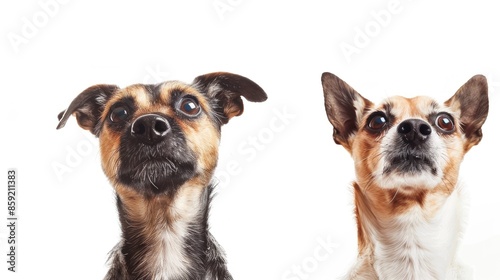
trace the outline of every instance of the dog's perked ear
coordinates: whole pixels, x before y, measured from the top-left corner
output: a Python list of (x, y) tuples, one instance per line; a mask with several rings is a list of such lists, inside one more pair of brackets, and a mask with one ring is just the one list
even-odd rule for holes
[(262, 102), (267, 100), (267, 96), (263, 89), (257, 84), (248, 78), (235, 74), (224, 72), (215, 72), (196, 77), (192, 84), (199, 89), (202, 93), (207, 95), (211, 99), (216, 101), (216, 108), (221, 124), (226, 124), (232, 117), (242, 115), (244, 108), (241, 96), (245, 97), (248, 101), (255, 102)]
[(326, 72), (322, 74), (322, 84), (324, 93), (325, 107), (328, 119), (333, 126), (333, 136), (335, 143), (340, 144), (346, 148), (349, 152), (351, 149), (349, 139), (351, 135), (355, 134), (359, 127), (359, 123), (366, 108), (372, 106), (371, 102), (363, 97), (345, 82), (333, 74)]
[(445, 102), (445, 105), (449, 107), (456, 112), (460, 112), (460, 126), (468, 141), (465, 146), (465, 151), (467, 151), (473, 146), (478, 144), (482, 138), (482, 132), (481, 128), (485, 121), (488, 114), (489, 107), (488, 92), (488, 87), (486, 78), (482, 75), (475, 75), (459, 88), (455, 95)]
[(61, 112), (58, 116), (59, 122), (57, 129), (63, 128), (71, 115), (75, 115), (78, 123), (81, 127), (91, 132), (98, 137), (101, 127), (100, 122), (100, 118), (106, 103), (113, 94), (119, 87), (112, 85), (98, 84), (100, 85), (95, 85), (88, 88), (82, 92), (74, 99), (66, 110)]

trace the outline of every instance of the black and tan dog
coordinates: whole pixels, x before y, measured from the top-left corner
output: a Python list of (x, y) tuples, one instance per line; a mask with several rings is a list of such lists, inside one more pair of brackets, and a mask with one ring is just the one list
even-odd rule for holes
[(122, 240), (111, 253), (111, 267), (105, 279), (134, 279), (232, 279), (226, 267), (224, 253), (208, 231), (208, 214), (213, 186), (211, 180), (217, 163), (221, 126), (244, 111), (241, 96), (252, 102), (266, 101), (267, 96), (260, 86), (246, 78), (235, 74), (219, 72), (199, 76), (190, 85), (175, 81), (152, 85), (137, 84), (121, 89), (114, 85), (95, 85), (85, 90), (73, 100), (68, 109), (60, 114), (58, 129), (63, 127), (71, 115), (75, 116), (80, 126), (90, 131), (100, 139), (100, 147), (103, 170), (116, 190), (117, 204), (122, 230)]

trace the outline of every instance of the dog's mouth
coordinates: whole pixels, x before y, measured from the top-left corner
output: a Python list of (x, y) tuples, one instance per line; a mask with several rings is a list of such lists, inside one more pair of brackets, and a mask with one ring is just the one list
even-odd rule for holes
[(403, 174), (418, 174), (424, 172), (429, 172), (433, 175), (437, 175), (438, 172), (436, 163), (434, 159), (428, 155), (422, 152), (418, 151), (400, 151), (395, 153), (388, 158), (388, 163), (385, 167), (383, 172), (386, 174), (396, 172)]
[(402, 191), (420, 189), (431, 189), (438, 185), (442, 178), (443, 174), (443, 170), (441, 169), (443, 157), (438, 146), (427, 143), (418, 146), (412, 145), (406, 145), (403, 143), (388, 144), (381, 152), (381, 159), (377, 168), (376, 178), (378, 186), (388, 189), (397, 189)]
[(141, 191), (152, 192), (156, 194), (170, 191), (174, 191), (178, 187), (188, 180), (193, 176), (195, 169), (195, 164), (189, 161), (181, 162), (166, 157), (160, 158), (152, 158), (140, 160), (134, 160), (135, 163), (129, 164), (122, 164), (119, 170), (118, 178), (123, 183), (129, 186), (131, 186)]
[(156, 160), (148, 160), (148, 161), (130, 168), (122, 168), (120, 179), (128, 185), (143, 189), (148, 189), (156, 193), (161, 193), (179, 186), (189, 179), (194, 171), (194, 165), (189, 163), (176, 163), (169, 159), (164, 159), (160, 160), (154, 159)]

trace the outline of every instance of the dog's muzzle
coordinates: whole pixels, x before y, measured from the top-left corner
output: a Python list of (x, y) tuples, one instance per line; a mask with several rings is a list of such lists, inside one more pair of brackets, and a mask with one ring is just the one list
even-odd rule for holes
[(120, 165), (118, 169), (118, 179), (124, 184), (137, 188), (138, 190), (155, 193), (159, 193), (167, 191), (173, 191), (194, 175), (196, 168), (196, 158), (194, 154), (187, 145), (185, 136), (175, 122), (168, 117), (158, 113), (149, 113), (137, 117), (131, 124), (129, 130), (121, 137), (120, 152)]
[(389, 164), (385, 166), (384, 173), (388, 173), (395, 171), (405, 174), (414, 174), (427, 171), (434, 175), (437, 174), (436, 164), (431, 145), (429, 143), (429, 139), (431, 138), (433, 131), (430, 125), (425, 121), (418, 119), (409, 119), (400, 123), (397, 127), (397, 136), (391, 146), (392, 146), (387, 152), (387, 159)]

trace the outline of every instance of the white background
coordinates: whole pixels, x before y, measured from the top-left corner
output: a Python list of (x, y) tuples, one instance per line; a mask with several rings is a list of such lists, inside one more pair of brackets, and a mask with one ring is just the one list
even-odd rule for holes
[[(57, 116), (83, 88), (99, 83), (116, 84), (123, 87), (135, 83), (153, 83), (173, 79), (189, 82), (198, 75), (215, 71), (229, 71), (249, 77), (263, 87), (269, 95), (268, 102), (257, 104), (245, 103), (245, 113), (223, 128), (218, 174), (222, 181), (213, 202), (210, 221), (212, 232), (227, 252), (230, 269), (235, 279), (335, 279), (344, 273), (356, 257), (356, 235), (350, 186), (353, 177), (352, 162), (347, 152), (332, 142), (332, 129), (325, 115), (320, 77), (325, 70), (337, 74), (366, 97), (377, 102), (390, 95), (430, 95), (443, 102), (474, 74), (486, 74), (490, 85), (490, 113), (484, 128), (484, 140), (465, 157), (461, 173), (471, 199), (468, 227), (464, 237), (462, 256), (475, 269), (476, 279), (500, 279), (500, 191), (498, 159), (500, 155), (499, 140), (500, 43), (498, 39), (500, 20), (498, 6), (487, 1), (307, 1), (223, 0), (188, 1), (30, 1), (3, 1), (0, 5), (0, 66), (2, 86), (0, 117), (1, 137), (0, 172), (4, 177), (0, 193), (1, 217), (6, 217), (6, 170), (11, 167), (18, 168), (18, 274), (7, 273), (7, 236), (6, 218), (0, 227), (0, 279), (100, 279), (105, 275), (107, 254), (119, 239), (120, 232), (113, 191), (101, 171), (97, 140), (79, 128), (72, 117), (63, 130), (56, 130)], [(348, 55), (341, 48), (348, 45), (356, 52)]]

